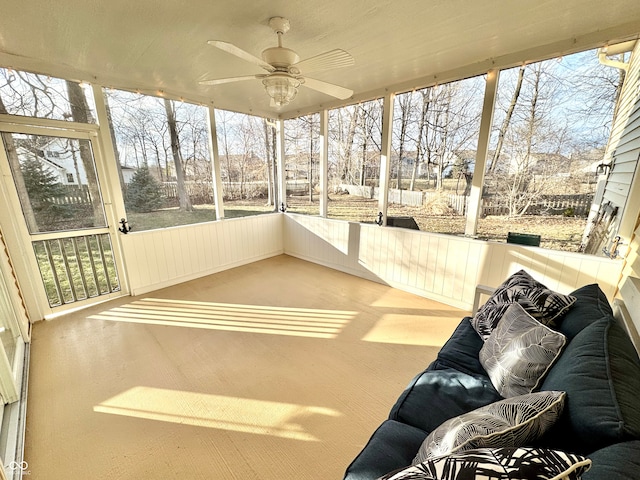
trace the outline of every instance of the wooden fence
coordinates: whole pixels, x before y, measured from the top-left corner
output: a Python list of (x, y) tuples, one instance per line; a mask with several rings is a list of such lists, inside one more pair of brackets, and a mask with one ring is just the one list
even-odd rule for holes
[[(527, 214), (538, 215), (562, 215), (566, 212), (576, 216), (587, 216), (591, 207), (593, 194), (569, 194), (567, 195), (543, 195), (527, 209)], [(389, 189), (388, 196), (389, 203), (411, 206), (421, 206), (437, 200), (445, 200), (449, 207), (453, 209), (458, 215), (464, 215), (467, 208), (468, 196), (447, 193), (429, 192)], [(485, 196), (482, 200), (481, 215), (509, 215), (509, 208), (503, 199), (493, 196)], [(352, 195), (368, 198), (378, 198), (378, 188), (364, 186), (341, 184), (340, 188)]]
[[(213, 204), (213, 186), (212, 182), (207, 182), (185, 181), (185, 189), (193, 204)], [(162, 190), (163, 196), (169, 200), (178, 200), (178, 191), (177, 182), (162, 182)]]
[[(232, 182), (224, 181), (222, 187), (225, 200), (244, 198), (259, 198), (268, 196), (267, 181), (258, 181)], [(191, 181), (186, 181), (185, 186), (186, 190), (192, 202), (196, 204), (213, 203), (213, 183), (204, 181), (197, 182)], [(287, 180), (287, 195), (304, 195), (308, 193), (309, 189), (309, 181)], [(163, 182), (163, 195), (170, 201), (177, 201), (178, 195), (177, 182)]]
[[(544, 195), (536, 202), (529, 207), (526, 213), (538, 215), (561, 215), (568, 212), (576, 216), (587, 216), (591, 206), (593, 196), (589, 194)], [(389, 203), (418, 207), (442, 199), (459, 215), (464, 215), (467, 208), (468, 197), (451, 193), (430, 192), (389, 189), (388, 195)], [(213, 191), (211, 182), (199, 182), (189, 181), (184, 184), (193, 203), (213, 203)], [(495, 196), (485, 196), (482, 200), (482, 215), (509, 215), (509, 207), (503, 200)], [(380, 191), (377, 187), (343, 184), (338, 187), (351, 195), (374, 199), (378, 197)], [(266, 195), (266, 182), (244, 182), (242, 186), (244, 193), (244, 197), (257, 197)], [(223, 189), (226, 199), (239, 198), (241, 189), (241, 182), (223, 182)], [(300, 195), (308, 192), (308, 182), (287, 181), (287, 195)], [(168, 200), (177, 200), (177, 182), (163, 182), (163, 193)], [(79, 192), (75, 195), (68, 195), (68, 203), (85, 203), (89, 191)]]
[[(570, 194), (566, 195), (544, 195), (536, 202), (531, 204), (527, 209), (526, 214), (531, 215), (563, 215), (565, 212), (571, 216), (587, 216), (590, 210), (593, 198), (592, 194)], [(505, 215), (509, 214), (509, 206), (505, 205), (503, 200), (491, 196), (483, 197), (482, 210), (483, 215)]]
[(83, 186), (71, 185), (64, 185), (60, 187), (61, 194), (45, 199), (45, 201), (59, 205), (70, 205), (91, 204), (91, 198), (88, 186), (84, 185)]

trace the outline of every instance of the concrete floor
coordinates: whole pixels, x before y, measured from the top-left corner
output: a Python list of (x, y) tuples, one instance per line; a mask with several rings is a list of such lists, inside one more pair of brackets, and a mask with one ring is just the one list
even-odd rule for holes
[(383, 419), (410, 379), (429, 364), (466, 312), (376, 283), (283, 255), (144, 295), (118, 299), (54, 320), (33, 325), (25, 458), (29, 466), (29, 478), (51, 480), (196, 479), (338, 479)]

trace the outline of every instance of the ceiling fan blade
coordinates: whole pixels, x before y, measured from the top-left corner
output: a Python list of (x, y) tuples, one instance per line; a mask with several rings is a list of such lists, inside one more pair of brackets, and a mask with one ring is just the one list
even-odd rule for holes
[(305, 77), (303, 84), (308, 87), (312, 89), (343, 100), (347, 99), (353, 95), (353, 91), (349, 89), (336, 85), (315, 79)]
[(275, 68), (261, 59), (249, 53), (230, 43), (222, 41), (215, 40), (211, 40), (206, 43), (213, 46), (226, 52), (236, 56), (248, 62), (252, 63), (261, 67), (270, 72), (275, 71)]
[(354, 64), (355, 62), (354, 58), (347, 52), (341, 49), (337, 49), (328, 51), (307, 59), (300, 61), (290, 66), (297, 69), (302, 73), (306, 73), (315, 71), (326, 70), (334, 68), (350, 66)]
[(228, 77), (229, 78), (216, 79), (200, 81), (199, 83), (202, 85), (216, 85), (235, 82), (255, 79), (259, 79), (264, 77), (267, 75), (246, 75), (248, 76)]

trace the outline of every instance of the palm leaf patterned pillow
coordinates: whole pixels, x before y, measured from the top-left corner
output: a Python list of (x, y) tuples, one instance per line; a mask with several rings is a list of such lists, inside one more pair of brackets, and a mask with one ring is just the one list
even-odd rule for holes
[(383, 476), (380, 480), (467, 480), (475, 478), (497, 480), (529, 480), (533, 479), (564, 480), (580, 480), (581, 476), (591, 467), (591, 460), (584, 457), (555, 450), (527, 447), (521, 448), (511, 447), (493, 449), (485, 448), (472, 450), (434, 458), (419, 464)]
[(561, 415), (564, 406), (565, 392), (557, 391), (543, 391), (524, 395), (499, 401), (445, 421), (426, 437), (413, 461), (414, 465), (435, 457), (475, 448), (492, 447), (524, 446), (539, 437), (551, 427)]
[(501, 285), (495, 291), (486, 303), (482, 306), (471, 320), (472, 326), (485, 341), (495, 328), (509, 306), (514, 303), (518, 303), (534, 318), (546, 325), (553, 325), (555, 320), (562, 316), (576, 302), (576, 297), (569, 295), (564, 295), (553, 291), (534, 279), (524, 270), (520, 270), (512, 275)]
[(566, 342), (566, 337), (559, 332), (553, 330), (537, 321), (527, 313), (521, 305), (512, 303), (506, 311), (503, 317), (485, 342), (479, 353), (480, 362), (487, 372), (496, 390), (505, 398), (526, 394), (536, 389), (548, 370), (559, 356)]

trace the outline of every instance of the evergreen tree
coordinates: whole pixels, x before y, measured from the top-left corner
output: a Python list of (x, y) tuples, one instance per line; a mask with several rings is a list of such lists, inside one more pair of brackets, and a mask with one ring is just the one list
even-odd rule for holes
[(61, 202), (61, 197), (65, 196), (65, 191), (64, 187), (58, 180), (55, 174), (49, 170), (44, 168), (43, 164), (37, 158), (31, 157), (21, 163), (20, 167), (24, 183), (28, 193), (29, 199), (38, 227), (38, 231), (50, 231), (58, 229), (57, 225), (61, 219), (66, 219), (70, 217), (72, 213), (67, 209), (68, 205)]
[(137, 169), (131, 181), (127, 187), (125, 204), (128, 211), (139, 213), (145, 213), (157, 210), (162, 207), (163, 199), (160, 182), (151, 175), (148, 166), (145, 165)]

